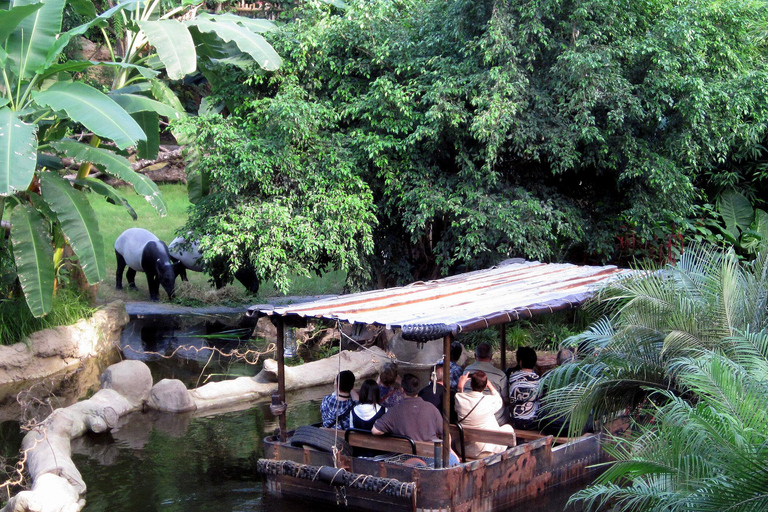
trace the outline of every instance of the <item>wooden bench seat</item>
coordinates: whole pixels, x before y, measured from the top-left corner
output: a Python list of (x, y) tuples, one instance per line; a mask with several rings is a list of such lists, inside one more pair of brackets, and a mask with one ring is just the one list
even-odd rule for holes
[[(434, 443), (421, 441), (413, 441), (413, 446), (409, 440), (385, 435), (375, 435), (363, 432), (339, 430), (338, 433), (340, 438), (344, 438), (351, 447), (388, 452), (412, 454), (414, 444), (416, 449), (416, 455), (428, 457), (434, 457)], [(324, 430), (333, 431), (333, 429), (322, 428)]]

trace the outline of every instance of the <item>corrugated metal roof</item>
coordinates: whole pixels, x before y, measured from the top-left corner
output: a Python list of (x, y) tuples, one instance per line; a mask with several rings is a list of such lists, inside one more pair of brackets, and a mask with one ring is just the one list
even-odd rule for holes
[(537, 262), (514, 263), (426, 282), (417, 282), (406, 286), (345, 295), (283, 307), (257, 305), (249, 308), (249, 315), (261, 314), (313, 318), (357, 324), (381, 325), (391, 328), (417, 324), (445, 324), (453, 327), (455, 333), (466, 332), (542, 313), (575, 307), (587, 299), (595, 290), (608, 281), (630, 271), (611, 266), (580, 266), (569, 264), (548, 264)]

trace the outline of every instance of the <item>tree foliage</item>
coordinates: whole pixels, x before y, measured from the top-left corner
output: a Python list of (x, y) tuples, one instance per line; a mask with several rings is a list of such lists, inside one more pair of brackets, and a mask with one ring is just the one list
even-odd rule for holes
[(669, 0), (573, 3), (560, 0), (492, 1), (353, 1), (343, 10), (308, 1), (297, 20), (269, 36), (286, 63), (274, 76), (258, 72), (242, 78), (242, 88), (230, 84), (220, 92), (246, 133), (268, 146), (286, 141), (273, 131), (261, 133), (259, 116), (269, 112), (269, 122), (294, 126), (299, 115), (308, 123), (302, 134), (289, 142), (292, 152), (314, 161), (329, 145), (339, 149), (343, 162), (372, 192), (378, 225), (371, 224), (374, 248), (368, 263), (382, 285), (492, 264), (504, 257), (608, 260), (614, 252), (614, 237), (622, 230), (633, 230), (644, 240), (675, 229), (689, 214), (703, 187), (721, 187), (726, 173), (738, 186), (763, 187), (763, 175), (745, 169), (734, 181), (733, 164), (759, 158), (767, 120), (765, 43), (759, 30), (768, 15), (760, 4), (738, 0), (711, 2)]

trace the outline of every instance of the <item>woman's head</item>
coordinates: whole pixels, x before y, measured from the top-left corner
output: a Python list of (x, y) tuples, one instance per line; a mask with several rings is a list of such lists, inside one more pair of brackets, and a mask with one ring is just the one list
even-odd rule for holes
[(377, 383), (372, 379), (366, 379), (362, 384), (359, 393), (359, 403), (364, 404), (378, 404), (380, 398), (379, 391), (379, 387)]
[(397, 380), (397, 367), (391, 363), (387, 363), (381, 368), (379, 379), (380, 377), (381, 384), (387, 387), (393, 387)]
[(487, 385), (487, 377), (486, 373), (480, 370), (476, 370), (471, 375), (470, 383), (472, 391), (484, 391)]

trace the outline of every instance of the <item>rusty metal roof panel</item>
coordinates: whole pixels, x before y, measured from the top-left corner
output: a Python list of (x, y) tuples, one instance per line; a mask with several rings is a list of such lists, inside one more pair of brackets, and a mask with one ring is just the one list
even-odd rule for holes
[(580, 266), (569, 264), (548, 264), (537, 262), (521, 262), (425, 282), (417, 282), (406, 286), (345, 295), (283, 307), (252, 306), (249, 310), (250, 314), (260, 314), (314, 318), (361, 324), (383, 325), (391, 328), (406, 325), (440, 323), (453, 326), (456, 332), (465, 332), (546, 312), (575, 307), (606, 282), (628, 272), (613, 266)]

